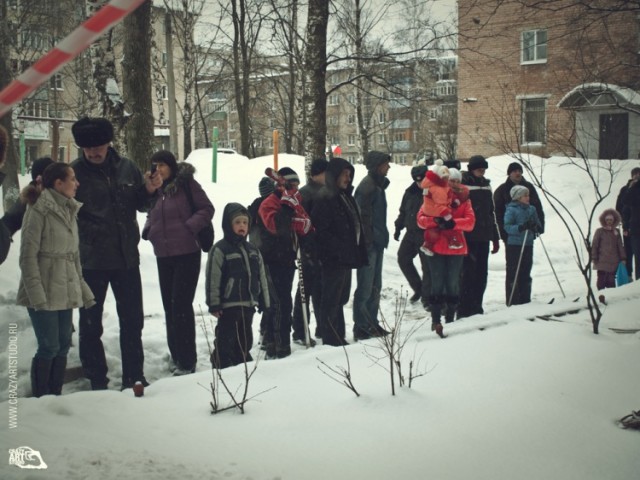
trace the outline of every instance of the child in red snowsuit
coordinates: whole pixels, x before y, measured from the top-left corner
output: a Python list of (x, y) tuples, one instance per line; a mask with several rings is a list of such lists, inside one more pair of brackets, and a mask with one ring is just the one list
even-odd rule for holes
[[(438, 227), (426, 229), (424, 233), (424, 242), (420, 250), (424, 253), (429, 256), (433, 255), (433, 246), (442, 235), (446, 235), (450, 249), (459, 249), (463, 247), (457, 233), (449, 229), (444, 230), (439, 227), (452, 221), (452, 211), (461, 203), (455, 197), (453, 192), (449, 185), (450, 170), (443, 164), (442, 160), (436, 160), (432, 168), (428, 171), (423, 180), (421, 185), (424, 190), (423, 203), (421, 210), (427, 216), (434, 217), (434, 221), (438, 224)], [(455, 172), (460, 175), (458, 171)]]

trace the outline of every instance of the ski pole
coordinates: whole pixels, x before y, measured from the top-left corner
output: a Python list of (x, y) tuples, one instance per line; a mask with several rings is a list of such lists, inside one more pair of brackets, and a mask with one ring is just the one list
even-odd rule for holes
[(527, 228), (524, 235), (522, 246), (519, 257), (516, 271), (510, 296), (509, 298), (508, 307), (511, 306), (513, 297), (517, 283), (520, 268), (524, 250), (529, 231)]
[(309, 323), (307, 313), (307, 301), (304, 287), (302, 262), (301, 255), (301, 250), (299, 242), (296, 235), (296, 254), (298, 274), (298, 286), (300, 295), (302, 315), (303, 321), (303, 326), (305, 334), (305, 345), (308, 349), (311, 345), (310, 340)]
[(538, 237), (542, 246), (549, 263), (553, 273), (561, 291), (563, 298), (566, 298), (566, 296), (555, 270), (548, 253), (546, 248), (541, 238), (542, 237)]

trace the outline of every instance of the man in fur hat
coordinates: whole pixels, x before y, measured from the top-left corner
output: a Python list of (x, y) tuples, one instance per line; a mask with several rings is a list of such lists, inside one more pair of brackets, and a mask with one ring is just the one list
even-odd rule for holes
[(143, 175), (135, 163), (119, 155), (110, 145), (114, 137), (113, 127), (110, 121), (104, 118), (92, 118), (84, 117), (73, 124), (72, 131), (76, 144), (82, 149), (83, 155), (71, 163), (79, 183), (76, 197), (83, 205), (78, 214), (78, 222), (80, 242), (80, 254), (84, 278), (95, 295), (96, 305), (88, 309), (80, 308), (79, 352), (85, 374), (94, 390), (106, 389), (109, 381), (104, 348), (101, 339), (104, 302), (109, 284), (115, 297), (120, 326), (120, 341), (122, 361), (122, 389), (131, 388), (138, 381), (147, 384), (143, 371), (144, 355), (141, 337), (143, 325), (142, 289), (140, 276), (138, 244), (140, 239), (140, 232), (136, 217), (137, 211), (145, 211), (150, 205), (151, 197), (162, 184), (162, 177), (157, 173)]

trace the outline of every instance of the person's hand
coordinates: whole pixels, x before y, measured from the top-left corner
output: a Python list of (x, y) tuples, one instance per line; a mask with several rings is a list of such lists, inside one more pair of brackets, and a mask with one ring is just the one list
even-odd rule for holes
[(298, 191), (290, 191), (284, 190), (281, 197), (280, 204), (288, 206), (295, 210), (299, 208), (301, 204), (300, 201), (301, 200), (300, 195)]
[(439, 224), (439, 228), (443, 230), (450, 230), (455, 228), (455, 222), (453, 219), (445, 220), (440, 217), (436, 217), (441, 219), (442, 220)]
[(145, 175), (145, 187), (148, 193), (152, 194), (162, 185), (163, 181), (160, 174), (157, 170), (156, 172), (152, 174), (148, 171)]
[(399, 241), (401, 233), (401, 230), (397, 229), (396, 229), (394, 233), (393, 237), (395, 241)]
[(499, 240), (492, 240), (492, 247), (491, 254), (497, 254), (500, 248), (500, 244)]
[(623, 236), (628, 237), (629, 235), (629, 231), (627, 230), (623, 230)]
[(312, 227), (311, 221), (307, 216), (302, 217), (298, 216), (292, 217), (292, 227), (295, 233), (303, 236), (308, 234)]

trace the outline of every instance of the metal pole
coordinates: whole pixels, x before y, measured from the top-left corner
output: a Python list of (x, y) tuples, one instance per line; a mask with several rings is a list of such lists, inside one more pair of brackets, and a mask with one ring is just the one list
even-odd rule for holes
[(538, 237), (542, 246), (549, 263), (553, 273), (561, 291), (563, 298), (566, 298), (566, 296), (555, 270), (548, 253), (544, 244), (542, 241), (541, 237)]
[(212, 138), (213, 139), (212, 144), (212, 182), (216, 184), (217, 178), (217, 159), (218, 139), (219, 135), (218, 128), (214, 127), (213, 129)]

